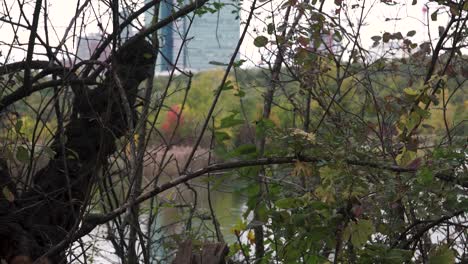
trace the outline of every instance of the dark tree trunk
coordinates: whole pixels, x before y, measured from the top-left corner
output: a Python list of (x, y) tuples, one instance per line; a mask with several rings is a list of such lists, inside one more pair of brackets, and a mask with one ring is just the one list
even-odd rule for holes
[[(135, 118), (133, 111), (138, 86), (154, 69), (154, 50), (150, 44), (143, 40), (135, 42), (116, 52), (111, 66), (103, 83), (93, 90), (83, 86), (74, 89), (75, 95), (71, 120), (65, 126), (63, 132), (57, 131), (52, 147), (56, 154), (46, 167), (36, 173), (33, 178), (33, 186), (14, 200), (4, 196), (0, 196), (0, 259), (4, 259), (9, 263), (20, 261), (27, 263), (40, 257), (77, 227), (89, 199), (89, 192), (96, 180), (96, 172), (116, 149), (115, 140), (125, 135), (129, 128), (129, 118)], [(10, 192), (15, 197), (16, 191), (5, 162), (2, 161), (0, 169), (0, 189), (8, 188), (4, 193)], [(66, 262), (63, 252), (50, 257), (45, 263), (62, 263)], [(130, 105), (132, 114), (124, 110), (123, 104)], [(126, 99), (122, 94), (123, 89)]]

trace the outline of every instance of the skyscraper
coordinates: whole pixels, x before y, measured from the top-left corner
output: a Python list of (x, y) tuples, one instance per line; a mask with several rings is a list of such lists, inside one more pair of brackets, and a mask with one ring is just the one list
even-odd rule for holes
[[(239, 4), (237, 0), (211, 0), (208, 4), (212, 9), (214, 1), (219, 5), (224, 5), (221, 9), (213, 13), (208, 12), (200, 16), (196, 15), (193, 19), (192, 25), (190, 27), (190, 15), (172, 23), (159, 31), (160, 47), (156, 69), (156, 71), (161, 72), (171, 70), (180, 51), (179, 59), (176, 67), (198, 71), (208, 70), (217, 67), (209, 62), (213, 61), (227, 63), (232, 55), (239, 39), (240, 33), (240, 21), (238, 18), (238, 6)], [(159, 18), (163, 19), (169, 16), (175, 8), (177, 0), (167, 0), (161, 2)], [(145, 18), (145, 24), (149, 25), (152, 20), (152, 13), (148, 12)], [(187, 34), (185, 43), (183, 43), (185, 34)]]

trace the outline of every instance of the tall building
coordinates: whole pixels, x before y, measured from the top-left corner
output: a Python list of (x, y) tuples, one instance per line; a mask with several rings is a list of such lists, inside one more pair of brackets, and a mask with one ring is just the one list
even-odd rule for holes
[[(163, 72), (171, 70), (179, 53), (180, 53), (179, 59), (177, 63), (177, 67), (196, 71), (203, 71), (217, 67), (209, 62), (213, 61), (227, 63), (231, 57), (239, 40), (240, 34), (240, 21), (238, 18), (238, 6), (239, 2), (236, 0), (210, 0), (219, 4), (224, 5), (220, 10), (213, 13), (208, 12), (200, 16), (196, 15), (190, 27), (190, 20), (191, 16), (182, 18), (161, 29), (158, 33), (160, 41), (160, 48), (157, 62), (156, 71)], [(159, 18), (163, 19), (171, 15), (177, 3), (181, 1), (174, 0), (161, 1)], [(151, 12), (147, 12), (145, 19), (145, 24), (150, 25), (153, 16)], [(186, 41), (183, 46), (183, 40), (188, 30)]]

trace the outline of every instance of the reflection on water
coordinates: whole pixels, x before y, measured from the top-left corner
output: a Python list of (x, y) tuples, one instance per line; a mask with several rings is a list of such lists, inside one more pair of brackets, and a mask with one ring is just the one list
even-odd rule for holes
[[(194, 198), (193, 192), (187, 188), (178, 192), (174, 191), (163, 193), (163, 197), (172, 199), (175, 203), (171, 205), (164, 205), (157, 209), (158, 215), (152, 226), (153, 236), (152, 255), (158, 259), (164, 259), (173, 252), (174, 248), (168, 245), (173, 241), (172, 246), (176, 245), (176, 241), (191, 237), (203, 241), (216, 241), (217, 238), (211, 215), (209, 203), (209, 197), (207, 189), (207, 183), (202, 180), (191, 185), (196, 192), (197, 201), (193, 219), (189, 224), (190, 207), (182, 205), (193, 204)], [(234, 225), (238, 224), (242, 217), (242, 213), (246, 210), (246, 197), (234, 191), (233, 187), (223, 187), (212, 190), (210, 194), (211, 202), (215, 216), (219, 224), (222, 237), (226, 243), (230, 244), (235, 243), (237, 239), (231, 230)]]

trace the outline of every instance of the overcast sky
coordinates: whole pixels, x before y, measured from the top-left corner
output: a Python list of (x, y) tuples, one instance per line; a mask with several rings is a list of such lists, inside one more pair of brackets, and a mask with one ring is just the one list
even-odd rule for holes
[[(366, 23), (362, 30), (362, 42), (364, 47), (370, 47), (373, 42), (370, 38), (375, 35), (380, 35), (384, 32), (400, 32), (405, 36), (408, 31), (413, 30), (418, 31), (413, 38), (414, 42), (428, 41), (427, 30), (424, 24), (426, 14), (423, 10), (426, 2), (419, 0), (416, 5), (412, 5), (412, 0), (406, 1), (400, 1), (394, 6), (389, 6), (377, 1), (366, 1)], [(48, 0), (48, 19), (49, 29), (53, 24), (53, 29), (48, 30), (51, 43), (56, 44), (63, 38), (65, 31), (74, 15), (78, 0)], [(249, 32), (249, 36), (245, 41), (241, 50), (241, 58), (248, 58), (255, 63), (260, 61), (259, 49), (253, 46), (253, 38), (264, 29), (265, 25), (272, 21), (267, 17), (272, 8), (277, 9), (279, 5), (278, 0), (271, 3), (263, 2), (264, 6), (260, 10), (267, 11), (255, 18)], [(108, 26), (110, 32), (109, 18), (105, 5), (96, 0), (92, 0), (94, 4), (93, 12), (85, 14), (84, 23), (87, 27), (81, 28), (85, 33), (99, 32), (95, 17), (100, 17), (104, 27)], [(13, 27), (0, 21), (0, 36), (2, 56), (0, 62), (4, 63), (8, 52), (8, 44), (12, 42), (13, 36)], [(0, 4), (0, 17), (5, 18), (7, 8), (12, 10), (10, 14), (17, 23), (20, 15), (16, 0), (3, 0)], [(443, 26), (447, 20), (447, 16), (439, 15), (438, 20), (430, 24), (431, 33), (433, 38), (437, 37), (438, 26)], [(29, 35), (29, 30), (20, 28), (18, 34), (20, 43), (26, 44), (21, 48), (25, 49)], [(9, 56), (8, 62), (22, 60), (25, 55), (25, 51), (15, 50)], [(241, 19), (245, 20), (251, 2), (248, 0), (243, 3)], [(33, 5), (35, 1), (30, 1), (31, 3), (25, 7), (25, 12), (28, 19), (32, 20)], [(323, 9), (331, 14), (337, 8), (332, 1), (328, 1)], [(44, 20), (41, 16), (39, 35), (45, 36), (44, 27)], [(438, 9), (437, 5), (431, 4), (429, 8), (429, 14)], [(68, 37), (67, 47), (73, 49), (72, 37)], [(363, 1), (345, 1), (350, 6), (355, 3), (363, 4)], [(360, 9), (356, 8), (353, 19), (357, 19)], [(19, 22), (25, 24), (24, 18)], [(213, 34), (215, 34), (215, 26), (213, 26)], [(85, 1), (80, 0), (80, 4)], [(80, 18), (80, 23), (84, 21)], [(141, 22), (144, 19), (142, 15)]]

